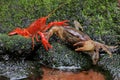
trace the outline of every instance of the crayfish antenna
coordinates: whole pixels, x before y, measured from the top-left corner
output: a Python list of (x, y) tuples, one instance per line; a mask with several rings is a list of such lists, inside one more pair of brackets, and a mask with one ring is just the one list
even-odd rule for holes
[(66, 3), (64, 3), (60, 5), (55, 9), (46, 16), (46, 18), (49, 18), (54, 12), (65, 4)]

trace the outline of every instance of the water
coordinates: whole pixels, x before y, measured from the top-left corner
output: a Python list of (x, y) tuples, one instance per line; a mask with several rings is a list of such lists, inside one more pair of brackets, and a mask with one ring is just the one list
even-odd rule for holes
[(44, 67), (42, 67), (42, 69), (44, 72), (44, 74), (42, 76), (42, 80), (105, 80), (104, 75), (101, 74), (101, 73), (93, 71), (92, 69), (87, 71), (78, 72), (64, 71), (53, 69), (48, 68)]

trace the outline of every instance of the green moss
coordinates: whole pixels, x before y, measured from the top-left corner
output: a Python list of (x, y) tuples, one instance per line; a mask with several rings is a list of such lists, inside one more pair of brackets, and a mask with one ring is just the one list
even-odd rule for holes
[[(90, 69), (92, 65), (92, 61), (90, 56), (88, 54), (82, 53), (78, 53), (74, 51), (74, 48), (73, 50), (62, 42), (62, 44), (59, 40), (57, 41), (52, 41), (51, 39), (51, 45), (54, 47), (48, 51), (47, 52), (44, 48), (43, 50), (43, 47), (39, 48), (37, 52), (35, 53), (39, 54), (37, 56), (40, 61), (40, 63), (44, 65), (49, 67), (54, 68), (60, 69), (60, 67), (71, 67), (73, 70), (79, 69), (81, 70), (85, 70)], [(62, 68), (64, 69), (66, 68)], [(68, 69), (69, 71), (69, 68)]]
[(1, 50), (0, 54), (2, 55), (6, 54), (10, 54), (8, 55), (11, 56), (17, 57), (21, 55), (26, 55), (32, 51), (31, 46), (32, 46), (31, 43), (32, 45), (31, 39), (27, 39), (23, 37), (18, 35), (14, 36), (9, 36), (5, 34), (0, 34), (0, 52)]
[(30, 23), (36, 19), (40, 18), (41, 17), (46, 16), (53, 10), (61, 3), (64, 3), (71, 0), (64, 1), (60, 0), (62, 1), (58, 0), (54, 1), (55, 0), (35, 0), (37, 1), (29, 0), (12, 0), (8, 1), (10, 0), (3, 1), (1, 0), (0, 3), (1, 3), (0, 8), (0, 21), (1, 25), (0, 26), (2, 26), (0, 33), (7, 33), (16, 27), (19, 26), (22, 28), (27, 27)]
[[(84, 5), (82, 6), (84, 6), (82, 12), (82, 16), (83, 14), (86, 19), (87, 19), (87, 23), (89, 20), (89, 30), (88, 28), (86, 29), (88, 34), (92, 36), (90, 37), (96, 38), (100, 41), (101, 39), (106, 42), (109, 42), (109, 44), (114, 43), (118, 41), (116, 38), (118, 38), (114, 35), (119, 35), (118, 30), (115, 30), (120, 28), (120, 23), (119, 25), (120, 19), (119, 21), (120, 15), (119, 8), (117, 6), (117, 1), (111, 0), (112, 1), (105, 0), (103, 1), (99, 0), (93, 1), (95, 0), (88, 0), (90, 1), (85, 1)], [(112, 37), (112, 41), (111, 39)], [(113, 39), (114, 37), (114, 41)], [(97, 36), (99, 37), (96, 37)]]
[[(7, 1), (1, 0), (0, 3), (1, 3), (0, 8), (0, 27), (0, 33), (7, 33), (14, 29), (15, 27), (20, 26), (21, 28), (25, 28), (26, 27), (33, 21), (43, 16), (47, 16), (50, 12), (56, 8), (62, 3), (66, 3), (65, 5), (60, 8), (49, 18), (47, 22), (49, 22), (57, 20), (63, 20), (67, 19), (70, 20), (70, 24), (72, 25), (73, 20), (77, 20), (80, 22), (84, 29), (86, 33), (87, 33), (93, 38), (100, 41), (102, 40), (106, 42), (110, 42), (109, 44), (113, 43), (119, 40), (120, 38), (119, 32), (120, 24), (120, 11), (118, 7), (117, 6), (117, 1), (113, 0), (110, 1), (106, 0), (103, 1), (99, 0), (65, 0), (67, 1), (59, 0), (35, 0), (37, 1), (29, 0), (5, 0)], [(110, 40), (111, 37), (115, 39), (114, 40)]]

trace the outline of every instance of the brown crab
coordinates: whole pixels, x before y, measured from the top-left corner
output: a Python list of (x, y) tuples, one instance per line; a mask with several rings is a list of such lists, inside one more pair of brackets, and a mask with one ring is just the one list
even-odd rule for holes
[[(99, 58), (99, 53), (100, 49), (101, 49), (107, 52), (110, 56), (111, 58), (112, 54), (109, 49), (111, 47), (106, 45), (92, 40), (87, 34), (83, 33), (83, 31), (78, 30), (69, 26), (65, 26), (64, 28), (63, 26), (59, 27), (55, 26), (51, 28), (48, 32), (48, 38), (47, 36), (48, 40), (53, 34), (55, 34), (63, 40), (68, 42), (72, 44), (73, 44), (74, 47), (76, 47), (75, 51), (84, 51), (82, 52), (86, 51), (84, 52), (89, 52), (89, 53), (92, 57), (93, 64), (96, 64), (98, 62)], [(73, 22), (75, 23), (75, 27), (79, 27), (83, 30), (80, 25), (77, 21)]]

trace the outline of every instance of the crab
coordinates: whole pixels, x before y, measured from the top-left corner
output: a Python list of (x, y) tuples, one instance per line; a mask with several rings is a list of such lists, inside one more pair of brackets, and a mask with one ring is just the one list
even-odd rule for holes
[[(80, 52), (78, 51), (87, 52), (90, 54), (88, 55), (91, 55), (93, 63), (93, 64), (97, 64), (97, 63), (99, 59), (99, 52), (101, 49), (109, 54), (110, 57), (112, 57), (112, 52), (111, 54), (110, 48), (116, 48), (112, 46), (108, 46), (99, 42), (92, 40), (88, 35), (83, 32), (83, 28), (81, 26), (79, 22), (75, 21), (74, 20), (75, 26), (76, 28), (77, 26), (77, 29), (70, 26), (62, 26), (60, 27), (54, 26), (48, 31), (47, 36), (48, 41), (50, 37), (54, 34), (55, 34), (61, 39), (68, 42), (69, 43), (73, 45), (74, 48), (75, 46), (75, 51)], [(77, 30), (80, 28), (82, 30)], [(76, 25), (77, 24), (79, 25)]]

